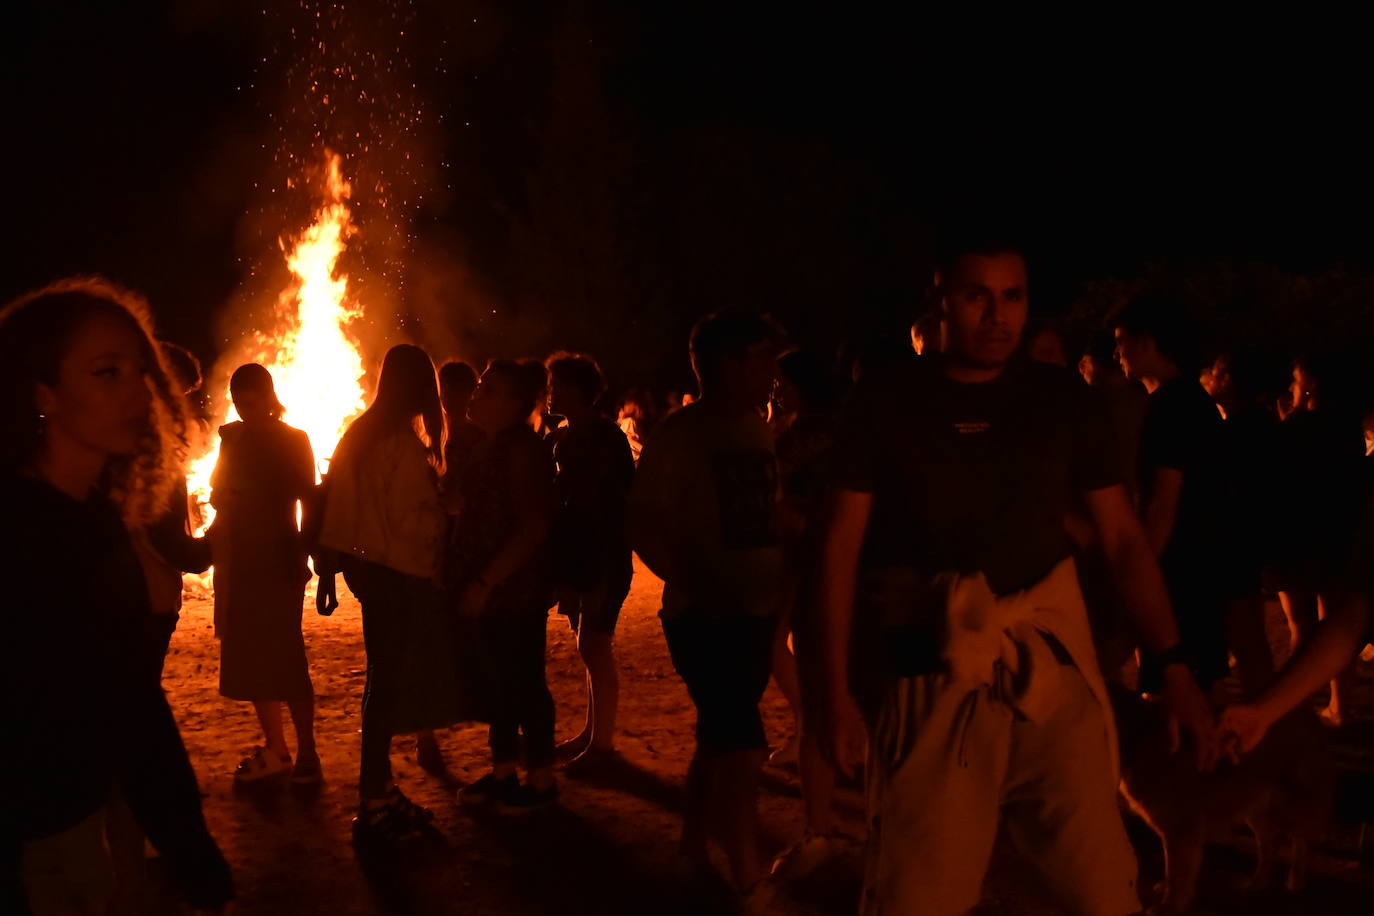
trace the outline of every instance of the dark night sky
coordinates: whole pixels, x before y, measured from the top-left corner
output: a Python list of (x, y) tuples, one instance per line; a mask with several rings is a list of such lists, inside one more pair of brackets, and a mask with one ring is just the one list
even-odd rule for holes
[[(1337, 23), (1305, 37), (1289, 23), (1264, 36), (1254, 23), (1208, 31), (1199, 23), (1048, 22), (992, 30), (989, 21), (959, 24), (853, 3), (803, 12), (796, 5), (708, 2), (648, 4), (360, 0), (349, 8), (355, 30), (389, 8), (414, 12), (412, 58), (430, 119), (424, 151), (444, 187), (415, 209), (406, 307), (445, 327), (430, 342), (469, 357), (565, 344), (596, 349), (624, 374), (645, 375), (670, 354), (681, 371), (681, 333), (695, 315), (719, 304), (753, 304), (777, 312), (806, 340), (901, 318), (915, 307), (930, 228), (953, 212), (1013, 217), (1038, 247), (1047, 298), (1068, 299), (1083, 279), (1129, 273), (1152, 261), (1228, 257), (1256, 259), (1298, 272), (1374, 265), (1371, 162), (1363, 143), (1362, 76), (1341, 71), (1342, 50), (1327, 43)], [(250, 265), (274, 258), (270, 236), (254, 225), (281, 122), (280, 72), (291, 47), (271, 32), (285, 20), (228, 0), (142, 4), (25, 3), (4, 38), (8, 257), (0, 293), (6, 296), (68, 272), (103, 272), (149, 294), (168, 333), (212, 357), (219, 343), (213, 319), (243, 286)]]

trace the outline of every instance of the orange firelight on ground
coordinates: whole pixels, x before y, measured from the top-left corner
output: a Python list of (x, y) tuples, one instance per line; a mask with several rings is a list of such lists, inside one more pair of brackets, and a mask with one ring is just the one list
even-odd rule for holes
[[(363, 359), (347, 328), (362, 312), (349, 296), (348, 278), (338, 271), (338, 260), (355, 232), (348, 203), (351, 188), (342, 176), (340, 155), (325, 150), (325, 194), (311, 225), (295, 239), (282, 239), (282, 248), (294, 281), (280, 293), (276, 306), (279, 325), (273, 333), (255, 332), (255, 346), (243, 354), (243, 360), (261, 363), (272, 373), (278, 399), (285, 408), (284, 421), (307, 432), (321, 474), (348, 424), (365, 408)], [(210, 479), (219, 452), (218, 437), (208, 452), (193, 462), (188, 475), (189, 492), (203, 519), (196, 533), (201, 535), (213, 520), (214, 510), (209, 506)], [(226, 392), (224, 398), (226, 422), (238, 419)]]

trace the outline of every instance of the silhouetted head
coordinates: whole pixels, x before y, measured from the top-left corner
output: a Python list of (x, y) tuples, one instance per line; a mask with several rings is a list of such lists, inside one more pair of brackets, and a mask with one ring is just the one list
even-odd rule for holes
[(693, 329), (690, 338), (690, 355), (702, 397), (738, 401), (762, 409), (770, 399), (777, 377), (777, 358), (784, 345), (784, 336), (780, 327), (767, 316), (737, 310), (722, 310), (702, 318)]
[(1113, 315), (1110, 322), (1116, 333), (1118, 359), (1127, 378), (1139, 380), (1197, 372), (1201, 367), (1199, 334), (1189, 306), (1179, 298), (1163, 294), (1146, 294), (1133, 299)]
[(594, 358), (586, 354), (561, 351), (549, 357), (545, 362), (549, 381), (547, 402), (549, 412), (562, 416), (574, 416), (594, 409), (597, 401), (605, 391), (605, 380), (601, 368)]
[(444, 419), (439, 400), (436, 374), (432, 361), (425, 351), (413, 345), (398, 345), (391, 348), (384, 357), (373, 402), (363, 414), (349, 427), (335, 455), (341, 455), (348, 451), (364, 451), (385, 437), (405, 431), (421, 433), (431, 462), (436, 468), (441, 467), (444, 441)]
[(783, 413), (801, 415), (809, 412), (830, 410), (836, 402), (835, 385), (825, 360), (813, 352), (794, 349), (778, 359), (779, 380), (774, 396), (774, 401)]
[(241, 418), (247, 421), (256, 421), (262, 419), (280, 419), (285, 410), (277, 398), (273, 379), (269, 370), (257, 363), (247, 363), (235, 370), (230, 379), (230, 393), (236, 410)]
[(443, 409), (450, 422), (456, 418), (465, 419), (470, 401), (478, 382), (477, 372), (468, 363), (455, 360), (444, 364), (439, 371), (440, 396)]
[(498, 433), (525, 422), (538, 406), (539, 401), (543, 394), (544, 385), (534, 378), (526, 366), (511, 360), (492, 360), (483, 373), (469, 406), (469, 419), (490, 435)]

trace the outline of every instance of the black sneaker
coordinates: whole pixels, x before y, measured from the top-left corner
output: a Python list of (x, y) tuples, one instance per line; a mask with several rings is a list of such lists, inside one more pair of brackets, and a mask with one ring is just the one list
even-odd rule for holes
[(429, 810), (409, 800), (397, 787), (393, 787), (381, 805), (361, 804), (352, 824), (354, 841), (365, 844), (379, 843), (389, 845), (401, 844), (421, 838), (428, 833), (433, 816)]
[(504, 778), (497, 778), (494, 773), (488, 773), (473, 783), (459, 790), (457, 794), (457, 800), (460, 805), (475, 807), (491, 805), (504, 795), (520, 787), (518, 777), (513, 774)]
[(496, 811), (503, 815), (519, 816), (548, 808), (557, 803), (559, 793), (556, 785), (551, 784), (546, 790), (537, 790), (527, 784), (518, 784), (503, 787), (503, 791), (496, 799)]

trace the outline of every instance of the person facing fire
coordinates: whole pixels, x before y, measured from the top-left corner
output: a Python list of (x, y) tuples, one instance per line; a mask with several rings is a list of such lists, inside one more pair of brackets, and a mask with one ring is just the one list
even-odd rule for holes
[[(252, 702), (265, 739), (240, 763), (233, 776), (238, 785), (254, 784), (289, 773), (292, 783), (317, 783), (322, 777), (314, 731), (314, 696), (302, 631), (302, 592), (311, 575), (297, 518), (298, 509), (307, 512), (315, 490), (314, 456), (307, 434), (282, 422), (283, 407), (277, 399), (271, 373), (258, 363), (241, 365), (230, 377), (230, 394), (240, 420), (220, 426), (221, 447), (211, 478), (211, 503), (217, 514), (208, 534), (213, 551), (215, 627), (221, 650), (220, 693), (227, 698)], [(286, 743), (282, 717), (283, 702), (289, 710), (298, 745), (294, 765)]]
[(619, 689), (613, 638), (622, 605), (628, 595), (634, 573), (626, 525), (627, 504), (635, 467), (628, 440), (618, 426), (598, 413), (595, 403), (605, 389), (605, 381), (597, 361), (588, 355), (559, 352), (545, 360), (549, 376), (548, 411), (567, 420), (553, 438), (559, 508), (554, 526), (553, 547), (554, 579), (560, 612), (567, 615), (587, 670), (589, 702), (584, 730), (560, 748), (565, 756), (574, 758), (571, 771), (615, 760), (615, 731)]
[(16, 300), (0, 311), (0, 499), (7, 521), (0, 568), (6, 587), (0, 606), (7, 629), (0, 646), (0, 717), (6, 740), (3, 769), (7, 791), (0, 807), (3, 879), (0, 906), (6, 912), (100, 912), (112, 891), (113, 877), (104, 826), (107, 803), (117, 791), (160, 856), (178, 890), (194, 908), (218, 913), (234, 895), (229, 869), (205, 824), (196, 779), (161, 685), (147, 674), (155, 659), (147, 638), (149, 595), (129, 531), (141, 531), (163, 514), (186, 457), (189, 413), (152, 334), (148, 308), (139, 298), (98, 279), (62, 281)]
[(470, 364), (455, 360), (444, 364), (439, 371), (440, 396), (446, 423), (445, 466), (444, 491), (456, 491), (458, 480), (476, 448), (485, 435), (481, 429), (468, 418), (468, 409), (478, 382), (477, 374)]
[(690, 353), (702, 398), (659, 423), (641, 454), (631, 500), (632, 544), (646, 565), (664, 581), (661, 618), (672, 661), (697, 711), (696, 746), (688, 771), (680, 854), (697, 869), (709, 869), (708, 840), (712, 826), (729, 860), (731, 884), (739, 894), (757, 899), (768, 892), (758, 842), (757, 782), (767, 745), (759, 704), (769, 679), (781, 594), (783, 555), (778, 523), (779, 478), (771, 434), (763, 415), (777, 380), (783, 333), (770, 319), (746, 312), (722, 311), (701, 319), (690, 334)]
[(408, 670), (408, 652), (423, 615), (436, 615), (441, 600), (438, 584), (447, 517), (441, 505), (438, 484), (444, 445), (444, 427), (435, 370), (426, 352), (409, 344), (392, 347), (384, 358), (374, 400), (367, 410), (349, 425), (334, 454), (325, 487), (316, 569), (323, 583), (340, 570), (350, 590), (360, 601), (367, 666), (363, 700), (358, 812), (353, 824), (355, 840), (398, 844), (424, 836), (432, 817), (428, 810), (410, 801), (392, 779), (389, 747), (405, 713), (406, 690), (415, 672)]
[[(553, 773), (555, 712), (545, 673), (547, 614), (552, 602), (548, 582), (548, 540), (555, 510), (554, 471), (550, 448), (528, 424), (544, 386), (523, 364), (497, 359), (484, 371), (469, 408), (469, 416), (486, 434), (463, 476), (447, 563), (448, 585), (458, 616), (477, 623), (487, 704), (492, 771), (459, 792), (459, 802), (471, 806), (492, 806), (501, 814), (521, 814), (554, 804), (559, 796)], [(522, 785), (516, 772), (522, 733), (527, 776)]]
[[(461, 480), (472, 455), (486, 434), (468, 418), (467, 413), (478, 379), (475, 370), (465, 362), (455, 360), (443, 364), (438, 373), (440, 397), (446, 428), (444, 455), (444, 472), (440, 483), (441, 497), (446, 510), (452, 513), (457, 511)], [(416, 733), (416, 762), (423, 770), (443, 777), (447, 772), (447, 765), (433, 730), (425, 729)]]
[[(1065, 516), (1082, 499), (1125, 603), (1163, 673), (1166, 700), (1190, 737), (1198, 764), (1208, 768), (1218, 755), (1214, 716), (1189, 669), (1180, 661), (1178, 632), (1157, 564), (1126, 496), (1103, 406), (1068, 370), (1015, 356), (1028, 315), (1027, 264), (1018, 245), (981, 234), (948, 243), (935, 281), (947, 328), (945, 352), (860, 381), (837, 434), (835, 488), (822, 548), (820, 602), (825, 662), (817, 709), (823, 750), (845, 772), (852, 772), (868, 729), (869, 839), (865, 855), (862, 913), (962, 914), (979, 904), (983, 877), (1001, 824), (1072, 913), (1115, 916), (1139, 912), (1136, 862), (1116, 804), (1116, 740), (1073, 563)], [(897, 413), (907, 418), (901, 425), (882, 422)]]

